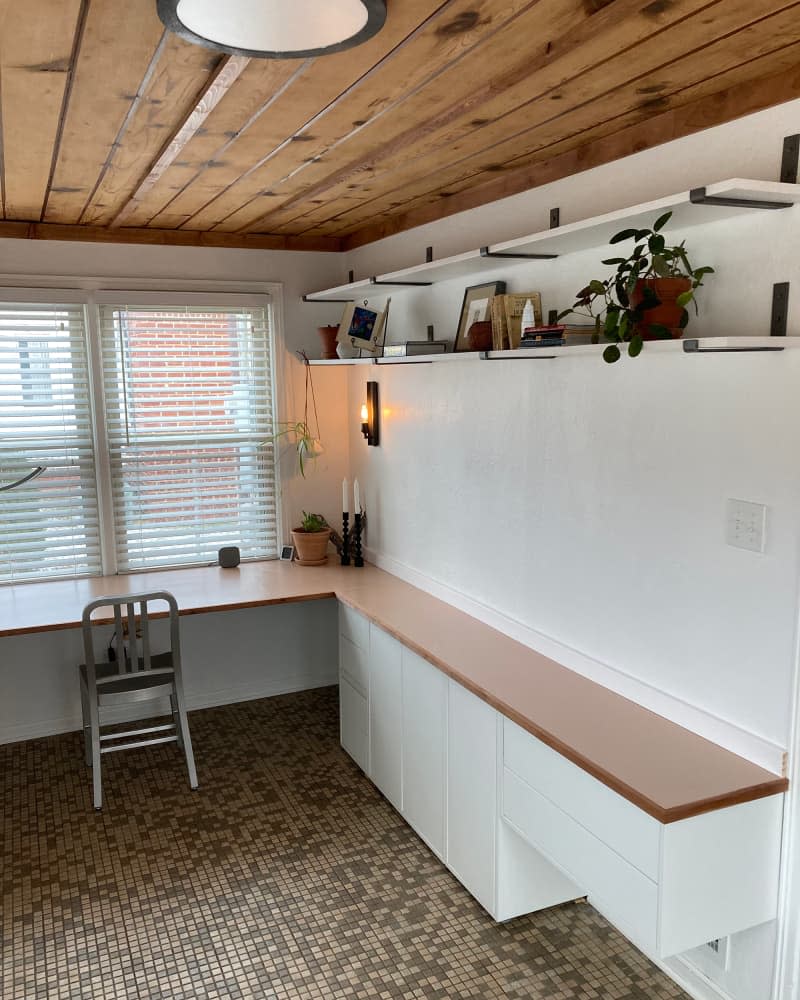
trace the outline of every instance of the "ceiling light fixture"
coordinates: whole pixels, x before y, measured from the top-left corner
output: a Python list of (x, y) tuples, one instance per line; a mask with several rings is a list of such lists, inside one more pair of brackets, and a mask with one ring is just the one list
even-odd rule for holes
[(376, 34), (384, 24), (386, 16), (386, 0), (224, 0), (157, 0), (158, 15), (167, 28), (190, 42), (227, 53), (259, 58), (304, 58), (336, 52), (361, 44)]

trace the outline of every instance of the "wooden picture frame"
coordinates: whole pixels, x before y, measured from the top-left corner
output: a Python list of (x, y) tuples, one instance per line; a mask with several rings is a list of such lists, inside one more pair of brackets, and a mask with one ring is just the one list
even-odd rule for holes
[(505, 281), (495, 281), (467, 287), (464, 294), (453, 348), (454, 352), (468, 351), (467, 334), (472, 323), (478, 321), (491, 321), (491, 300), (493, 296), (505, 293), (506, 285)]

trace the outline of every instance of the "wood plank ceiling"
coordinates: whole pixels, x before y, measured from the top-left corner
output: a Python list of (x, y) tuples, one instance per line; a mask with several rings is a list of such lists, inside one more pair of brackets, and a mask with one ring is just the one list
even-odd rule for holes
[(386, 26), (361, 48), (315, 59), (271, 61), (222, 56), (166, 33), (150, 0), (0, 0), (0, 236), (335, 250), (346, 249), (547, 182), (800, 95), (800, 3), (764, 0), (389, 0)]

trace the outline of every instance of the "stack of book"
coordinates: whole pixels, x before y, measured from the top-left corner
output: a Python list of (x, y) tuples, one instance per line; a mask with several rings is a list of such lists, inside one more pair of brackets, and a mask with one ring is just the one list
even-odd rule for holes
[(530, 300), (534, 308), (535, 320), (537, 325), (542, 323), (541, 297), (539, 292), (497, 295), (491, 299), (490, 314), (492, 324), (493, 350), (513, 349), (520, 346), (522, 317), (526, 302)]
[(566, 342), (564, 334), (566, 327), (560, 324), (552, 324), (554, 325), (539, 326), (528, 328), (522, 333), (519, 344), (520, 348), (542, 347), (563, 346)]

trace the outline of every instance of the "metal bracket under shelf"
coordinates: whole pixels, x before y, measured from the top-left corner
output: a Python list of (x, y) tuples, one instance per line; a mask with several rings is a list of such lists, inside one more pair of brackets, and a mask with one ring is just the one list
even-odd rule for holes
[(415, 359), (405, 359), (401, 357), (393, 358), (372, 358), (372, 365), (399, 365), (422, 364), (431, 364), (432, 360), (416, 360), (416, 358), (420, 356), (415, 356)]
[(545, 260), (557, 259), (559, 254), (542, 254), (528, 253), (506, 252), (499, 252), (491, 251), (487, 245), (480, 248), (480, 257), (485, 258), (516, 259)]
[(489, 356), (496, 352), (482, 351), (478, 353), (480, 360), (489, 361), (502, 361), (525, 360), (556, 360), (558, 356), (542, 354), (540, 355), (521, 355), (510, 353), (506, 356)]
[(757, 209), (776, 210), (785, 209), (793, 207), (793, 202), (777, 202), (745, 199), (721, 196), (710, 196), (706, 194), (706, 187), (699, 187), (690, 190), (690, 203), (695, 204), (703, 204)]
[(434, 283), (430, 281), (383, 281), (374, 276), (369, 279), (371, 285), (396, 286), (409, 286), (426, 287), (430, 286)]
[(335, 298), (337, 299), (330, 298), (322, 299), (310, 298), (305, 293), (302, 297), (302, 301), (306, 303), (322, 304), (331, 303), (350, 303), (356, 300), (352, 298), (345, 299)]
[(783, 346), (746, 346), (736, 347), (732, 346), (718, 347), (699, 347), (699, 339), (686, 339), (682, 341), (683, 353), (747, 353), (770, 352), (779, 352), (785, 349)]

